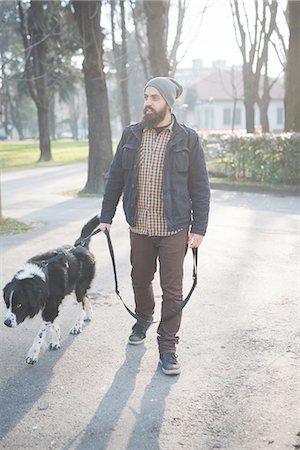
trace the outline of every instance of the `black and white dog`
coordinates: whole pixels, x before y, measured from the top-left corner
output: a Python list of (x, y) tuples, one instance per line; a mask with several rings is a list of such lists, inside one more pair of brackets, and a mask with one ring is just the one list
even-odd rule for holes
[[(89, 238), (85, 241), (81, 239), (88, 236), (87, 229), (95, 228), (100, 221), (95, 217), (83, 227), (80, 238), (75, 242), (75, 246), (66, 246), (32, 257), (19, 269), (12, 279), (3, 289), (4, 298), (7, 308), (4, 324), (9, 327), (15, 327), (24, 321), (27, 317), (32, 318), (41, 311), (43, 322), (25, 359), (28, 364), (34, 364), (38, 359), (41, 348), (47, 337), (49, 338), (49, 349), (54, 350), (60, 348), (60, 331), (56, 320), (59, 313), (59, 308), (66, 295), (75, 291), (76, 299), (81, 305), (81, 310), (77, 319), (70, 331), (71, 334), (78, 334), (82, 331), (84, 320), (91, 320), (93, 315), (91, 303), (87, 296), (87, 292), (95, 275), (95, 259), (89, 248)], [(90, 227), (88, 223), (93, 223)]]

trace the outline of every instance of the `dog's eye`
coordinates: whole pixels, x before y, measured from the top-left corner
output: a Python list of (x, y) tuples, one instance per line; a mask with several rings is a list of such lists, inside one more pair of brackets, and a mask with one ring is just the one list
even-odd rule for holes
[(18, 304), (16, 307), (16, 309), (18, 309), (22, 307), (22, 304)]

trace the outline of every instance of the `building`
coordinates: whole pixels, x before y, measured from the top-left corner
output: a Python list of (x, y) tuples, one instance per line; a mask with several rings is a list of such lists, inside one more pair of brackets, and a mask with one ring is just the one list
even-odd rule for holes
[[(183, 97), (177, 101), (176, 112), (180, 120), (185, 121), (195, 128), (203, 130), (210, 129), (221, 131), (244, 131), (246, 128), (246, 121), (244, 103), (242, 67), (227, 67), (225, 61), (217, 61), (209, 68), (205, 68), (198, 60), (193, 62), (193, 67), (190, 69), (181, 69), (176, 73), (176, 77), (185, 87)], [(279, 80), (273, 86), (270, 93), (271, 97), (268, 112), (270, 131), (277, 132), (283, 131), (284, 127), (284, 89)], [(258, 106), (256, 104), (255, 109), (255, 128), (260, 130), (260, 115)]]

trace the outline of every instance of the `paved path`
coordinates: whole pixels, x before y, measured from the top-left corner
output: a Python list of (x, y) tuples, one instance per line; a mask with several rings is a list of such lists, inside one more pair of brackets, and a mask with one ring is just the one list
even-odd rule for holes
[[(297, 351), (300, 341), (297, 276), (299, 202), (296, 198), (220, 191), (213, 191), (209, 231), (200, 250), (199, 286), (184, 313), (178, 349), (183, 374), (172, 379), (162, 374), (158, 362), (155, 327), (150, 328), (145, 345), (134, 347), (125, 345), (133, 321), (114, 294), (112, 269), (104, 236), (93, 237), (91, 247), (97, 258), (97, 275), (91, 290), (95, 315), (93, 320), (78, 337), (70, 336), (68, 331), (74, 322), (77, 310), (74, 297), (68, 298), (61, 310), (62, 348), (56, 352), (45, 351), (36, 366), (26, 367), (25, 357), (40, 323), (40, 318), (28, 320), (14, 330), (0, 325), (1, 388), (0, 393), (0, 448), (14, 449), (201, 450), (220, 448), (233, 450), (290, 449), (299, 443), (299, 377)], [(84, 222), (99, 210), (100, 200), (93, 198), (73, 198), (62, 195), (63, 192), (83, 187), (86, 174), (85, 164), (2, 173), (2, 190), (4, 214), (35, 223), (35, 227), (25, 234), (1, 238), (1, 288), (8, 281), (19, 266), (28, 258), (41, 251), (75, 241)], [(128, 233), (120, 206), (112, 230), (112, 237), (115, 248), (121, 292), (131, 306), (133, 302), (130, 284)], [(191, 286), (191, 254), (186, 257), (185, 292)], [(156, 281), (157, 316), (159, 312), (160, 291)], [(3, 316), (5, 308), (2, 301), (0, 311)]]

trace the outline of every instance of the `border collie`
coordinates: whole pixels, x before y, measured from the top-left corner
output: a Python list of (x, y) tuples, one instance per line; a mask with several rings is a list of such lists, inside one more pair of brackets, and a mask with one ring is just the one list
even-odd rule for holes
[(56, 320), (59, 314), (59, 308), (65, 296), (75, 291), (76, 299), (81, 305), (81, 309), (77, 319), (70, 331), (71, 334), (79, 334), (82, 330), (84, 321), (90, 321), (93, 315), (91, 303), (87, 296), (87, 292), (95, 275), (95, 258), (89, 250), (89, 239), (83, 242), (82, 237), (90, 236), (84, 227), (74, 246), (64, 246), (33, 257), (26, 262), (17, 272), (12, 279), (3, 289), (4, 298), (7, 308), (4, 324), (9, 327), (15, 327), (24, 321), (27, 317), (32, 318), (41, 312), (43, 322), (25, 359), (28, 364), (34, 364), (38, 359), (43, 344), (48, 336), (50, 350), (60, 349), (60, 331)]

